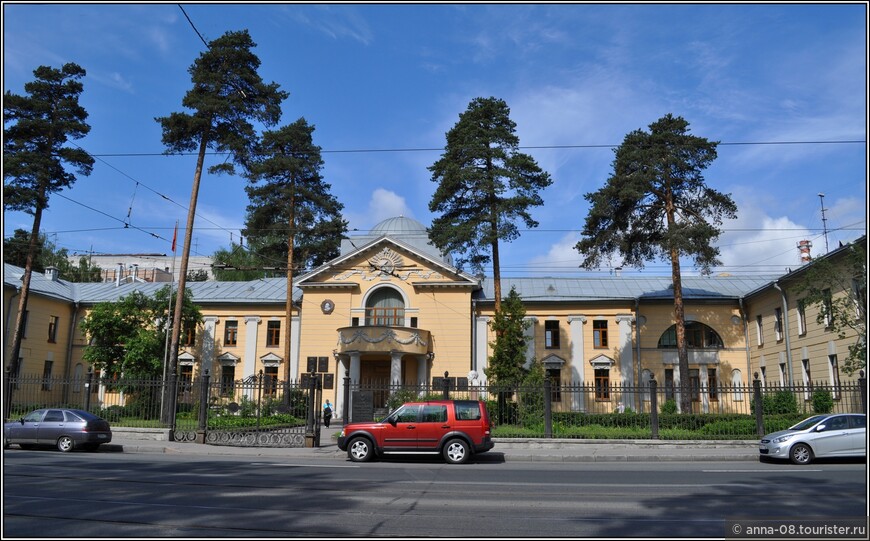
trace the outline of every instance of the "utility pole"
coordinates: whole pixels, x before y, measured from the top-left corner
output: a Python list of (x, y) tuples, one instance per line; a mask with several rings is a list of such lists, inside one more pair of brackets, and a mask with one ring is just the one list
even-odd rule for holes
[(826, 253), (829, 251), (828, 242), (825, 211), (824, 202), (825, 193), (819, 193), (818, 196), (820, 197), (821, 207), (821, 213), (823, 225), (823, 231), (825, 239)]

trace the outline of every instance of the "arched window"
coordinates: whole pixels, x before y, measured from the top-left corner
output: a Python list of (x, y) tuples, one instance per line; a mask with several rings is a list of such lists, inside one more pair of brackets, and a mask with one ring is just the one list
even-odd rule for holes
[(371, 294), (366, 302), (366, 320), (365, 324), (368, 326), (404, 326), (405, 322), (404, 301), (400, 293), (391, 287), (382, 287)]
[[(699, 322), (693, 321), (685, 323), (686, 342), (688, 348), (724, 348), (723, 343), (721, 338), (715, 330), (708, 326)], [(676, 326), (672, 324), (661, 336), (658, 343), (658, 348), (677, 348), (676, 331)]]

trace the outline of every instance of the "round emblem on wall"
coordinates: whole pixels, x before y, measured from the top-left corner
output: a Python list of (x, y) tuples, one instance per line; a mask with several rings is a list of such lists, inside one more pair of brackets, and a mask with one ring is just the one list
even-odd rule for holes
[(332, 300), (326, 299), (321, 304), (321, 309), (324, 314), (331, 314), (334, 309), (334, 304)]

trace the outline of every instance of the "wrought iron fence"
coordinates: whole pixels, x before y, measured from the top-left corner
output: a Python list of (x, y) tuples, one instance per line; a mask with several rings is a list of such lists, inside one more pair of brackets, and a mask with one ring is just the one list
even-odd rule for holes
[(599, 385), (592, 383), (571, 383), (554, 385), (549, 381), (536, 385), (503, 386), (483, 385), (456, 386), (449, 378), (439, 378), (430, 386), (410, 386), (347, 382), (346, 403), (352, 404), (354, 391), (369, 391), (374, 399), (375, 418), (382, 417), (405, 401), (441, 398), (484, 400), (494, 426), (493, 437), (517, 438), (660, 439), (682, 440), (691, 439), (754, 439), (763, 434), (787, 428), (811, 414), (867, 412), (866, 381), (862, 376), (856, 382), (837, 385), (818, 383), (761, 386), (758, 380), (751, 385), (721, 385), (690, 388), (689, 409), (683, 411), (680, 388), (658, 386), (654, 380), (645, 385)]
[[(435, 378), (431, 385), (389, 385), (373, 382), (344, 382), (345, 422), (352, 421), (352, 397), (357, 390), (370, 393), (376, 419), (407, 401), (442, 398), (486, 400), (496, 437), (659, 439), (753, 439), (762, 433), (784, 429), (811, 414), (861, 412), (867, 411), (867, 382), (863, 375), (857, 381), (838, 385), (819, 383), (762, 386), (757, 379), (752, 385), (723, 385), (690, 389), (689, 410), (682, 411), (680, 388), (658, 385), (654, 380), (645, 385), (599, 385), (587, 383), (554, 384), (546, 379), (543, 384), (502, 387), (491, 385), (458, 385), (450, 378)], [(207, 433), (220, 434), (219, 440), (207, 443), (272, 445), (298, 441), (301, 434), (318, 433), (320, 393), (317, 379), (307, 376), (295, 382), (281, 382), (259, 375), (232, 382), (213, 380), (206, 375), (178, 382), (174, 405), (167, 404), (167, 383), (162, 380), (98, 379), (90, 374), (83, 378), (47, 378), (39, 375), (7, 376), (4, 387), (6, 419), (15, 419), (34, 409), (48, 407), (69, 407), (89, 410), (107, 419), (113, 426), (171, 429), (179, 441), (207, 438)], [(174, 415), (162, 415), (174, 407)]]
[[(172, 381), (122, 378), (112, 379), (95, 377), (91, 372), (85, 378), (48, 378), (36, 375), (8, 376), (4, 383), (6, 419), (16, 419), (35, 409), (58, 407), (82, 409), (103, 417), (116, 427), (152, 428), (169, 429), (176, 441), (195, 441), (228, 445), (302, 446), (304, 435), (313, 431), (319, 420), (313, 413), (316, 409), (319, 391), (313, 379), (280, 383), (261, 374), (232, 382), (211, 379), (207, 373), (191, 380)], [(167, 390), (175, 387), (174, 401), (168, 400)]]

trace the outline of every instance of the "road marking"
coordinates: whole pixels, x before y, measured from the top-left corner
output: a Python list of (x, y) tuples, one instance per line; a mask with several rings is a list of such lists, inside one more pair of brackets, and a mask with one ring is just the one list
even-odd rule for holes
[(355, 465), (327, 465), (305, 464), (283, 463), (251, 463), (251, 465), (256, 466), (267, 466), (272, 467), (276, 466), (285, 467), (297, 467), (320, 468), (358, 468), (361, 466)]
[[(750, 473), (771, 472), (775, 472), (780, 473), (780, 470), (764, 469), (746, 469), (742, 470), (734, 469), (725, 469), (721, 470), (700, 470), (704, 473)], [(811, 472), (822, 472), (825, 470), (819, 469), (793, 469), (788, 471)]]

